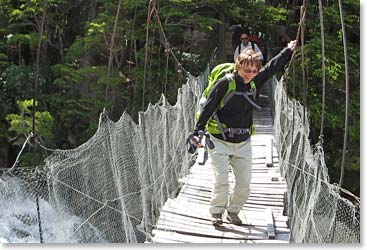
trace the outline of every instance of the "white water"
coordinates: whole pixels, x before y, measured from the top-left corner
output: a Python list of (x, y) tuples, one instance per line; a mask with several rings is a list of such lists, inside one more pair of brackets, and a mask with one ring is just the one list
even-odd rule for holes
[[(20, 190), (24, 190), (20, 181), (13, 178), (4, 180), (0, 178), (0, 243), (39, 243), (40, 241), (37, 208), (35, 199), (28, 195), (28, 197)], [(76, 216), (61, 212), (53, 208), (47, 201), (40, 199), (39, 201), (41, 220), (43, 241), (46, 243), (78, 243), (87, 241), (96, 242), (106, 242), (103, 238), (98, 236), (99, 234), (97, 229), (91, 225), (85, 224), (89, 227), (90, 235), (84, 235), (82, 241), (79, 234), (74, 232), (77, 227), (82, 223), (82, 220)]]

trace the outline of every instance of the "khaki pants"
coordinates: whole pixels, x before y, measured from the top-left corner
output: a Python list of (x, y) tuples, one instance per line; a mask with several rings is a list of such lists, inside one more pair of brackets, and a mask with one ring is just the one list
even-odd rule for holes
[[(211, 138), (215, 144), (215, 148), (208, 151), (212, 159), (212, 165), (215, 176), (215, 183), (212, 192), (212, 196), (210, 204), (210, 214), (223, 214), (225, 210), (232, 213), (238, 213), (249, 197), (252, 168), (252, 156), (251, 141), (249, 138), (247, 141), (239, 143), (232, 143), (220, 140), (211, 136)], [(229, 191), (228, 170), (229, 163), (231, 165), (235, 178), (235, 186), (228, 200)]]

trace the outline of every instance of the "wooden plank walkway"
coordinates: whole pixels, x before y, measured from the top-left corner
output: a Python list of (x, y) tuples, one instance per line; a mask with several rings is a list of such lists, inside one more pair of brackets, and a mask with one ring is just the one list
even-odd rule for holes
[[(213, 226), (210, 221), (209, 204), (214, 178), (213, 172), (210, 166), (210, 157), (204, 165), (196, 164), (190, 169), (190, 173), (182, 179), (183, 185), (180, 192), (176, 198), (168, 200), (162, 208), (159, 219), (153, 230), (153, 242), (158, 243), (289, 243), (289, 229), (287, 225), (287, 217), (283, 216), (284, 204), (283, 200), (286, 189), (286, 183), (280, 174), (277, 152), (274, 143), (272, 121), (267, 95), (268, 91), (265, 87), (260, 94), (259, 104), (264, 107), (261, 111), (254, 113), (254, 120), (257, 133), (252, 137), (253, 165), (250, 197), (242, 209), (239, 215), (243, 221), (243, 225), (239, 226), (234, 225), (225, 220), (222, 226)], [(230, 181), (230, 189), (234, 184), (233, 173), (229, 169)]]

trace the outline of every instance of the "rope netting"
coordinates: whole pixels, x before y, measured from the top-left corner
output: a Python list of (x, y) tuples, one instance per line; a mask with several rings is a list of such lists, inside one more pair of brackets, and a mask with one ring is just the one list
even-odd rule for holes
[[(98, 129), (94, 136), (84, 144), (72, 150), (55, 150), (46, 160), (46, 165), (36, 168), (29, 168), (28, 172), (23, 168), (19, 168), (0, 178), (0, 193), (3, 206), (23, 207), (24, 203), (34, 203), (25, 215), (23, 210), (10, 215), (6, 219), (0, 214), (0, 220), (5, 223), (4, 228), (9, 228), (12, 234), (0, 233), (0, 238), (9, 235), (4, 241), (13, 242), (38, 242), (38, 233), (36, 229), (22, 228), (32, 219), (31, 225), (37, 228), (36, 212), (31, 208), (36, 208), (34, 201), (36, 194), (40, 197), (40, 210), (44, 242), (142, 242), (149, 241), (151, 231), (158, 218), (160, 209), (168, 198), (175, 197), (180, 188), (179, 179), (185, 175), (193, 161), (192, 155), (188, 154), (185, 144), (187, 134), (194, 126), (194, 114), (197, 110), (198, 100), (205, 84), (207, 72), (198, 78), (190, 76), (187, 82), (179, 91), (175, 106), (170, 105), (163, 95), (157, 104), (148, 106), (148, 111), (139, 113), (139, 124), (135, 123), (128, 113), (124, 113), (116, 123), (110, 120), (105, 111), (101, 114)], [(16, 237), (18, 229), (30, 237)], [(54, 221), (65, 221), (68, 225), (58, 226)], [(63, 237), (58, 230), (67, 230)], [(43, 184), (41, 189), (38, 182)]]
[(360, 214), (359, 199), (355, 197), (355, 203), (341, 197), (339, 192), (347, 192), (336, 185), (330, 184), (327, 169), (324, 158), (323, 148), (321, 142), (312, 147), (309, 138), (309, 120), (303, 106), (298, 101), (289, 99), (285, 91), (283, 79), (276, 85), (275, 96), (275, 117), (274, 121), (275, 133), (279, 155), (279, 159), (282, 173), (285, 177), (288, 189), (287, 193), (288, 199), (288, 215), (290, 220), (291, 242), (306, 243), (360, 243)]

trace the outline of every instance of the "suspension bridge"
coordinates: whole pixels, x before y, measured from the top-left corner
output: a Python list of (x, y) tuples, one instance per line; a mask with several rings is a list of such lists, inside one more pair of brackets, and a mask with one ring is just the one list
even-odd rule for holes
[(187, 134), (194, 126), (194, 118), (208, 71), (199, 77), (190, 77), (179, 91), (177, 103), (173, 106), (162, 97), (159, 103), (149, 106), (146, 112), (140, 112), (138, 125), (125, 112), (117, 122), (111, 121), (105, 112), (101, 114), (99, 128), (93, 137), (80, 147), (69, 150), (52, 150), (52, 154), (46, 158), (46, 165), (29, 168), (16, 168), (2, 175), (0, 187), (5, 214), (0, 221), (11, 228), (12, 236), (5, 241), (14, 242), (38, 242), (41, 234), (44, 242), (221, 242), (255, 243), (266, 242), (330, 243), (334, 242), (351, 243), (360, 242), (360, 215), (358, 197), (355, 203), (341, 197), (339, 192), (348, 192), (329, 183), (321, 144), (312, 147), (308, 139), (309, 127), (303, 106), (295, 100), (290, 100), (285, 92), (283, 79), (274, 86), (274, 81), (261, 95), (263, 111), (254, 116), (257, 132), (252, 141), (253, 154), (253, 176), (250, 198), (239, 214), (245, 223), (241, 226), (235, 226), (226, 222), (220, 228), (210, 225), (208, 206), (212, 174), (207, 165), (195, 164), (196, 158), (187, 152), (184, 146)]
[(138, 242), (155, 243), (164, 242), (223, 243), (360, 243), (360, 221), (359, 198), (355, 197), (353, 202), (340, 196), (340, 192), (348, 192), (339, 186), (330, 184), (321, 143), (312, 146), (308, 138), (309, 132), (307, 109), (296, 100), (288, 98), (283, 79), (271, 81), (261, 94), (262, 113), (255, 113), (256, 135), (252, 137), (253, 159), (253, 175), (250, 198), (241, 211), (240, 216), (243, 220), (243, 225), (237, 226), (225, 222), (221, 228), (210, 225), (208, 205), (213, 177), (207, 159), (205, 164), (199, 164), (196, 157), (189, 154), (184, 146), (187, 134), (194, 126), (194, 115), (199, 105), (199, 99), (207, 81), (209, 69), (198, 77), (189, 76), (187, 81), (178, 92), (176, 105), (170, 105), (163, 95), (158, 103), (149, 105), (147, 111), (139, 113), (139, 122), (135, 123), (129, 114), (124, 113), (117, 122), (110, 121), (106, 112), (101, 113), (98, 128), (94, 136), (78, 148), (67, 150), (50, 150), (36, 140), (32, 141), (50, 153), (43, 166), (16, 168), (16, 163), (11, 169), (3, 170), (0, 180), (0, 207), (3, 212), (0, 216), (0, 242), (93, 243), (99, 242), (132, 243)]

